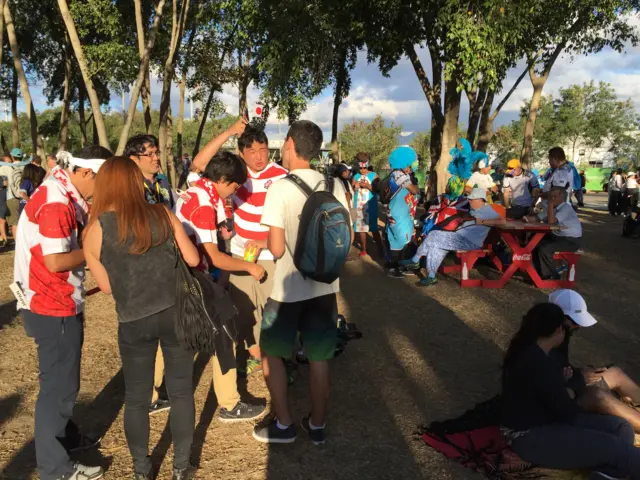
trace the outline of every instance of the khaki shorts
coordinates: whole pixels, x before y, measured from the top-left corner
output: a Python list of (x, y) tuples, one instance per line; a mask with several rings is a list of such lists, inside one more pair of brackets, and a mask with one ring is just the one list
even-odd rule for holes
[[(259, 345), (261, 325), (264, 308), (272, 290), (276, 264), (273, 260), (257, 262), (265, 269), (266, 279), (261, 283), (257, 281), (249, 274), (245, 272), (233, 273), (230, 278), (230, 294), (239, 312), (239, 316), (237, 324), (239, 335), (238, 341), (239, 345), (245, 344), (248, 349), (255, 345)], [(233, 258), (243, 260), (241, 256), (233, 255)]]
[(11, 198), (13, 199), (8, 199), (6, 203), (7, 211), (6, 222), (7, 220), (8, 225), (13, 226), (17, 226), (19, 218), (18, 211), (19, 213), (20, 199)]

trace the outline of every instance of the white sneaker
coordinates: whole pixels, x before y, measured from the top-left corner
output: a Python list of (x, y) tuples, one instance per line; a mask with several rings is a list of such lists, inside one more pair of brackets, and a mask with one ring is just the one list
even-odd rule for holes
[(589, 480), (624, 480), (617, 477), (613, 477), (601, 472), (595, 471), (588, 476)]
[(73, 464), (74, 472), (70, 475), (65, 475), (58, 480), (96, 480), (102, 478), (104, 473), (102, 467), (96, 466), (86, 466), (76, 462)]

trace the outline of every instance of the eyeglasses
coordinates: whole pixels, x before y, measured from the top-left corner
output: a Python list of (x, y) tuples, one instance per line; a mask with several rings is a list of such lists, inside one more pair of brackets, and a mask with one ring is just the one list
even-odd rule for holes
[(137, 155), (140, 157), (142, 157), (159, 158), (159, 154), (157, 151), (154, 151), (150, 152), (145, 152)]

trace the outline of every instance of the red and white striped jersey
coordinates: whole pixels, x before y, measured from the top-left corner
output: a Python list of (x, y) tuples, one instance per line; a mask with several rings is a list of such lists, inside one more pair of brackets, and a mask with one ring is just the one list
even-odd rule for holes
[(83, 265), (71, 271), (52, 273), (45, 266), (43, 257), (47, 255), (68, 253), (79, 248), (79, 229), (87, 223), (87, 207), (64, 171), (57, 174), (49, 176), (34, 193), (24, 209), (18, 223), (14, 267), (14, 280), (19, 283), (25, 294), (29, 310), (37, 314), (58, 317), (74, 316), (83, 311), (85, 294), (83, 283), (85, 279), (85, 270)]
[[(274, 182), (284, 177), (288, 174), (287, 170), (275, 163), (269, 163), (265, 169), (256, 173), (247, 168), (248, 174), (247, 181), (241, 186), (233, 197), (234, 207), (234, 218), (235, 234), (231, 241), (231, 250), (233, 254), (243, 256), (246, 242), (252, 240), (267, 240), (269, 228), (261, 225), (261, 221), (267, 190)], [(266, 249), (261, 252), (259, 260), (272, 260), (274, 256)]]

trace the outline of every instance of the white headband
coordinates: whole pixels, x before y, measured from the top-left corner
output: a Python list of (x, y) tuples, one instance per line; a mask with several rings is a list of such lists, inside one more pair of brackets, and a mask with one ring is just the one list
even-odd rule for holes
[(106, 160), (102, 159), (83, 159), (75, 157), (69, 152), (65, 151), (59, 151), (56, 156), (58, 162), (68, 162), (69, 164), (77, 167), (90, 169), (94, 172), (97, 173)]

